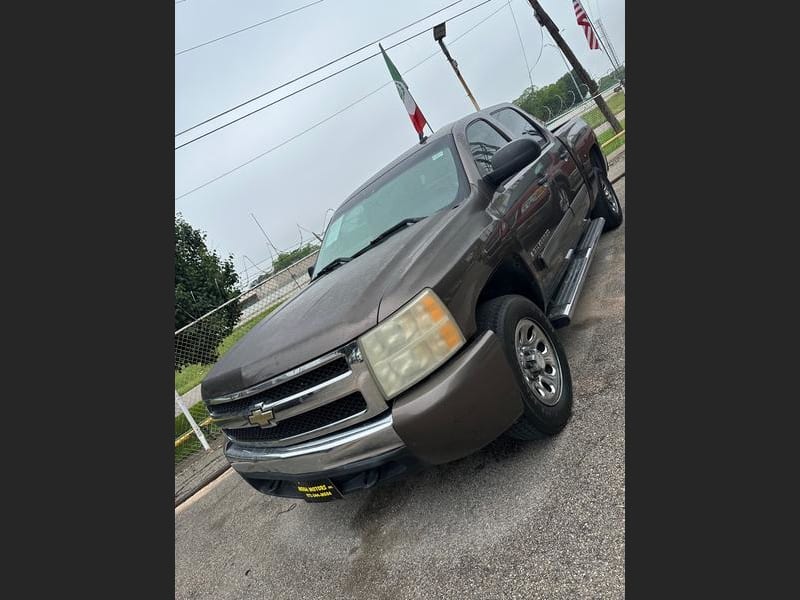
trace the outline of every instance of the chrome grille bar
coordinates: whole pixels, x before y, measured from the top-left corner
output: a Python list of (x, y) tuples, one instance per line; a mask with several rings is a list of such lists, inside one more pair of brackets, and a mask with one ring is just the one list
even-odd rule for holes
[[(385, 401), (364, 361), (357, 342), (353, 342), (337, 350), (254, 386), (209, 401), (209, 409), (216, 423), (234, 435), (234, 430), (246, 428), (269, 428), (357, 392), (361, 394), (367, 406), (366, 410), (341, 420), (329, 423), (304, 433), (271, 441), (234, 441), (237, 446), (287, 446), (307, 441), (353, 425), (369, 419), (387, 410), (388, 406)], [(284, 384), (342, 358), (346, 361), (349, 370), (308, 388), (282, 397), (263, 400), (254, 397), (252, 403), (237, 402)], [(234, 402), (242, 405), (231, 412), (223, 409), (224, 404)]]

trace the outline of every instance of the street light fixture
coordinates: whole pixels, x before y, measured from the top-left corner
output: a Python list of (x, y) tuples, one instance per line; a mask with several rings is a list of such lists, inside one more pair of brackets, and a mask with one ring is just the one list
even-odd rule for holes
[(457, 62), (453, 59), (444, 43), (443, 39), (446, 35), (446, 22), (434, 26), (433, 31), (434, 38), (441, 48), (446, 58), (450, 64), (472, 103), (477, 111), (481, 110), (465, 81), (458, 68)]

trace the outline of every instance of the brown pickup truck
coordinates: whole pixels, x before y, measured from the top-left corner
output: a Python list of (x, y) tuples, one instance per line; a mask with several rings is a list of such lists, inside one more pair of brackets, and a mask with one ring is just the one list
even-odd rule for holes
[(601, 232), (622, 224), (621, 206), (607, 177), (607, 165), (593, 130), (578, 117), (551, 131), (513, 104), (501, 104), (469, 115), (443, 128), (393, 161), (358, 189), (336, 210), (324, 236), (309, 286), (258, 325), (216, 364), (202, 383), (202, 395), (211, 414), (227, 435), (225, 454), (236, 471), (257, 490), (269, 494), (322, 502), (402, 476), (420, 467), (454, 460), (476, 451), (504, 433), (520, 440), (555, 434), (566, 425), (572, 410), (572, 384), (567, 358), (553, 328), (569, 324)]

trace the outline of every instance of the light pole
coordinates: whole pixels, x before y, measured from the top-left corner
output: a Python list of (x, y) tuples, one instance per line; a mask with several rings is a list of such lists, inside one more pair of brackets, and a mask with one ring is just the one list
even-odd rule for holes
[(457, 62), (451, 56), (442, 39), (446, 36), (446, 21), (433, 28), (434, 39), (438, 42), (444, 54), (454, 71), (457, 77), (464, 88), (469, 98), (477, 111), (481, 110), (465, 81), (458, 68)]

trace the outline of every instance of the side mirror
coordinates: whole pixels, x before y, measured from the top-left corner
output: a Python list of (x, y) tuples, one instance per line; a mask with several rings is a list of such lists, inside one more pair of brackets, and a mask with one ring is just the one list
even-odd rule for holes
[(518, 172), (538, 158), (541, 154), (541, 148), (537, 142), (529, 137), (523, 137), (514, 140), (501, 147), (492, 157), (492, 171), (483, 177), (490, 183), (496, 185)]
[(314, 266), (316, 265), (312, 265), (308, 267), (307, 271), (310, 279), (313, 278)]

